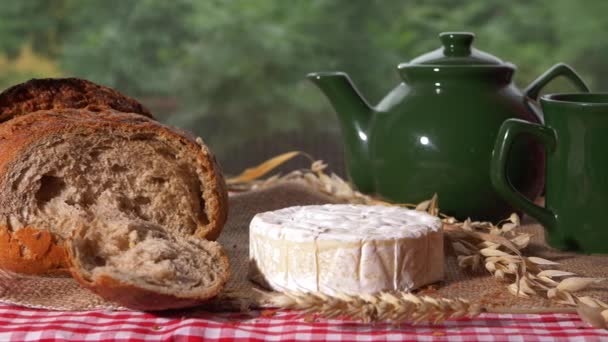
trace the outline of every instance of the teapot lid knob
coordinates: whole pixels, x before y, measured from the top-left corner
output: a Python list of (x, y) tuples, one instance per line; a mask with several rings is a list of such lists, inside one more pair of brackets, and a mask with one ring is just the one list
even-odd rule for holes
[(440, 65), (464, 66), (479, 65), (493, 65), (512, 66), (504, 62), (497, 57), (479, 50), (472, 46), (475, 36), (472, 32), (444, 32), (438, 35), (443, 46), (437, 49), (415, 58), (408, 63), (402, 63), (400, 68), (412, 65), (431, 65), (435, 66)]
[(444, 48), (443, 52), (447, 56), (451, 56), (462, 57), (471, 55), (471, 46), (475, 36), (473, 33), (467, 32), (442, 32), (439, 36)]

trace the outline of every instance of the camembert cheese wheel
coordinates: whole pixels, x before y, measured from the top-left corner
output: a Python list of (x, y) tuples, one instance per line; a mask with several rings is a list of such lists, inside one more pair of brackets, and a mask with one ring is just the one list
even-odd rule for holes
[(383, 291), (407, 291), (443, 279), (444, 270), (443, 232), (441, 220), (426, 213), (394, 206), (382, 206), (329, 204), (327, 205), (297, 206), (258, 214), (252, 219), (250, 226), (250, 269), (251, 278), (275, 290), (286, 291), (322, 292), (331, 295), (341, 293), (349, 294), (372, 293)]

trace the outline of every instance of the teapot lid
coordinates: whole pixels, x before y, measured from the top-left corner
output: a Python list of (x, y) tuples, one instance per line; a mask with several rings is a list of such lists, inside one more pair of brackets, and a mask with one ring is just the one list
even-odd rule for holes
[(469, 32), (444, 32), (439, 35), (443, 47), (422, 55), (412, 60), (406, 64), (413, 65), (502, 65), (506, 64), (502, 60), (492, 55), (474, 48), (472, 46), (475, 35)]

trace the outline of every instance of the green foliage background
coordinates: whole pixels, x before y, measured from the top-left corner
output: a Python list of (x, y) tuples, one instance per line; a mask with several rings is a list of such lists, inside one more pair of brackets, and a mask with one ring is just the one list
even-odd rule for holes
[[(253, 139), (294, 134), (313, 136), (324, 133), (337, 135), (339, 131), (328, 102), (304, 77), (309, 71), (340, 70), (348, 72), (371, 102), (376, 102), (399, 81), (395, 65), (439, 46), (437, 34), (442, 31), (472, 31), (477, 34), (476, 47), (519, 65), (515, 81), (522, 87), (558, 61), (571, 64), (596, 91), (608, 90), (608, 41), (604, 35), (608, 30), (608, 0), (469, 1), (439, 0), (301, 0), (281, 1), (259, 0), (192, 1), (184, 0), (24, 0), (3, 2), (0, 8), (0, 87), (6, 87), (32, 77), (67, 75), (83, 77), (118, 89), (141, 100), (151, 108), (161, 120), (191, 130), (205, 138), (222, 160), (229, 160), (235, 151)], [(558, 82), (551, 90), (569, 90), (567, 83)]]

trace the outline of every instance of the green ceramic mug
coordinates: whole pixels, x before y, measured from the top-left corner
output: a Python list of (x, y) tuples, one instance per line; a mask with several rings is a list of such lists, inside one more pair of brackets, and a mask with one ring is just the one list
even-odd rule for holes
[[(545, 126), (514, 119), (507, 120), (503, 123), (498, 134), (491, 160), (491, 179), (493, 185), (500, 195), (514, 207), (535, 218), (546, 228), (547, 241), (555, 248), (590, 253), (608, 253), (608, 94), (592, 93), (580, 93), (576, 94), (555, 94), (544, 96), (540, 100), (544, 115)], [(533, 136), (545, 145), (547, 154), (545, 193), (545, 207), (537, 206), (515, 190), (505, 174), (508, 153), (514, 141), (524, 135)]]

